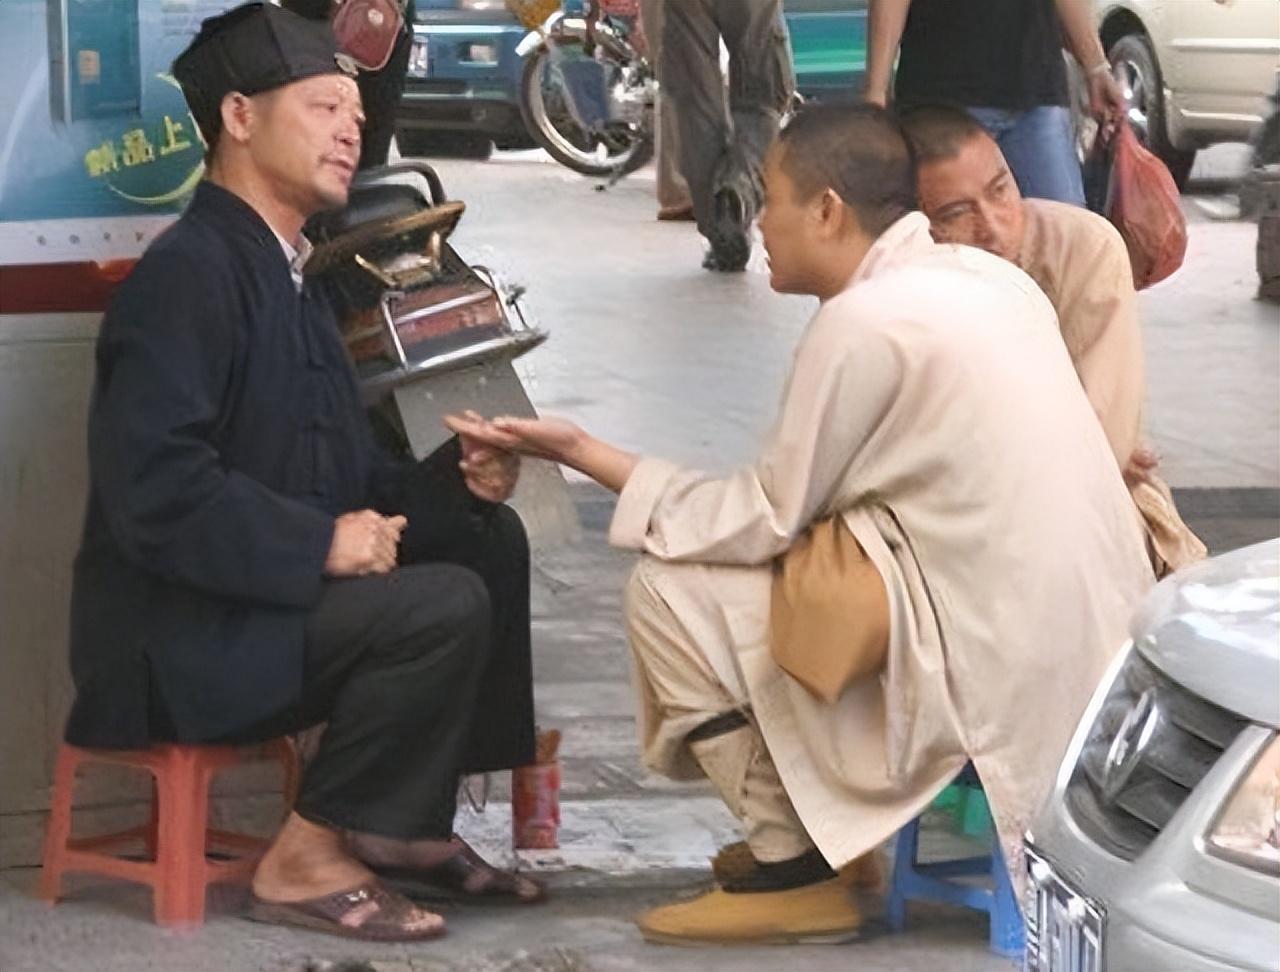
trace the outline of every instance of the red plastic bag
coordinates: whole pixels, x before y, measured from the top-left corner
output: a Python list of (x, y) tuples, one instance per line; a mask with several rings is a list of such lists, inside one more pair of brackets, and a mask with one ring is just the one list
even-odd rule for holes
[(1187, 247), (1186, 221), (1180, 205), (1180, 193), (1165, 164), (1140, 144), (1129, 125), (1121, 123), (1111, 145), (1111, 168), (1105, 214), (1118, 230), (1125, 242), (1130, 256), (1135, 288), (1141, 290), (1168, 277), (1182, 265)]

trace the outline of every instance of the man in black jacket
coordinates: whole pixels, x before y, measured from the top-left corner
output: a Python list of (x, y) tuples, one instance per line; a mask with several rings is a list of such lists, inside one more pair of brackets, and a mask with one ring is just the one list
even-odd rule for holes
[(209, 172), (183, 217), (150, 247), (109, 307), (101, 330), (89, 427), (91, 485), (86, 524), (74, 576), (70, 654), (77, 695), (66, 733), (70, 743), (99, 747), (140, 747), (159, 741), (237, 743), (268, 739), (324, 721), (328, 727), (303, 778), (298, 802), (256, 872), (254, 907), (259, 917), (388, 940), (439, 935), (444, 922), (384, 887), (368, 868), (393, 870), (467, 894), (503, 894), (535, 901), (542, 889), (487, 865), (451, 834), (459, 774), (519, 766), (533, 760), (527, 545), (519, 521), (505, 505), (519, 472), (516, 458), (458, 439), (417, 466), (379, 456), (359, 402), (355, 380), (328, 303), (300, 273), (308, 248), (300, 229), (311, 213), (344, 204), (359, 154), (362, 115), (356, 82), (342, 73), (330, 28), (267, 4), (248, 4), (207, 22), (173, 67), (209, 147)]

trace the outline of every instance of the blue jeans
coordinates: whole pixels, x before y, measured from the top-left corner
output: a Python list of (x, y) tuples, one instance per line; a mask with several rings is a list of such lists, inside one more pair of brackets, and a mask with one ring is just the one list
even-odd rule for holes
[(1069, 108), (1061, 106), (1041, 106), (1022, 111), (993, 108), (971, 107), (967, 109), (999, 145), (1024, 197), (1048, 199), (1081, 206), (1085, 204), (1080, 163), (1077, 156)]

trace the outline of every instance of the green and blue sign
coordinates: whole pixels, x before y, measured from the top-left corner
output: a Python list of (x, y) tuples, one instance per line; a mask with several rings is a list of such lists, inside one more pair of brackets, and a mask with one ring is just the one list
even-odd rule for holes
[(179, 88), (168, 73), (173, 59), (195, 34), (202, 19), (234, 5), (237, 0), (0, 0), (0, 222), (161, 215), (178, 210), (202, 175), (204, 146)]

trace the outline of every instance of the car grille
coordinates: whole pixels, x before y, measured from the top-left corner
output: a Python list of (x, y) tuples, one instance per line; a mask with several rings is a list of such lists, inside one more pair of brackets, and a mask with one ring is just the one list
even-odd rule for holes
[(1133, 860), (1158, 836), (1198, 783), (1245, 726), (1247, 721), (1193, 694), (1161, 673), (1134, 650), (1119, 674), (1093, 724), (1065, 794), (1068, 810), (1083, 832), (1108, 852), (1124, 860)]

